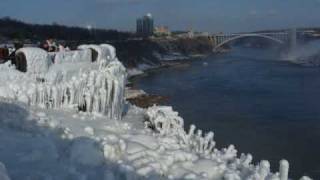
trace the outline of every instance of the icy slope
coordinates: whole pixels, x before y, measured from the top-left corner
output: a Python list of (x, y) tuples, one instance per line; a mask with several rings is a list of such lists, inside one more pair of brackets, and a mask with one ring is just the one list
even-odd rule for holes
[(105, 116), (79, 112), (36, 108), (31, 108), (25, 105), (1, 99), (0, 106), (0, 160), (7, 168), (8, 173), (13, 180), (35, 179), (66, 180), (101, 180), (124, 179), (225, 179), (233, 180), (244, 179), (287, 180), (289, 164), (283, 160), (280, 165), (280, 174), (271, 173), (269, 161), (263, 161), (258, 165), (251, 164), (252, 156), (243, 154), (238, 158), (236, 149), (232, 145), (225, 149), (219, 150), (215, 149), (215, 143), (213, 139), (213, 133), (206, 134), (192, 126), (188, 133), (183, 130), (183, 120), (169, 107), (155, 107), (145, 110), (130, 106), (122, 121), (111, 120)]

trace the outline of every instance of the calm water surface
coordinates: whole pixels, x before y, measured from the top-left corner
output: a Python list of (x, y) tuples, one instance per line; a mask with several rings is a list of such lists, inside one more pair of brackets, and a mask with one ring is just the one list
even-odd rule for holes
[(167, 104), (173, 106), (185, 120), (186, 127), (193, 123), (199, 128), (207, 131), (214, 130), (215, 138), (219, 149), (233, 143), (240, 153), (251, 153), (254, 157), (255, 162), (265, 159), (270, 161), (273, 169), (277, 171), (279, 159), (286, 158), (290, 163), (290, 176), (296, 179), (304, 175), (309, 175), (316, 179), (320, 179), (320, 68), (306, 68), (280, 60), (279, 54), (273, 50), (263, 50), (238, 48), (227, 54), (213, 56), (192, 62), (189, 66), (157, 70), (135, 80), (135, 86), (144, 89), (147, 93), (165, 95), (171, 97)]

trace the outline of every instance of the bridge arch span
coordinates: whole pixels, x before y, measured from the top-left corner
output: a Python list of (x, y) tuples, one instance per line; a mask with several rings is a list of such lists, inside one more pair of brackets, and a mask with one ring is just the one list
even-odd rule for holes
[(228, 39), (220, 43), (215, 46), (214, 50), (217, 50), (224, 45), (232, 41), (243, 38), (248, 37), (257, 37), (271, 40), (275, 42), (280, 44), (284, 44), (285, 42), (276, 38), (270, 36), (259, 34), (241, 34), (243, 35), (236, 36)]

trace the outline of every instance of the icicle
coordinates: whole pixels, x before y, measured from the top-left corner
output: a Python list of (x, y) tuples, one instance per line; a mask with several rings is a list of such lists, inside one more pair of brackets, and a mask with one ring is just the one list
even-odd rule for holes
[(93, 106), (93, 110), (92, 111), (97, 113), (100, 112), (100, 104), (99, 95), (94, 95), (93, 98), (93, 103), (94, 101)]
[(204, 139), (202, 137), (202, 130), (198, 129), (197, 132), (196, 139), (197, 137), (198, 142), (196, 151), (200, 153), (204, 153), (202, 152), (204, 144)]
[(280, 180), (288, 180), (289, 166), (289, 162), (286, 160), (281, 160), (280, 162), (280, 166), (279, 170), (280, 174)]
[(42, 83), (39, 87), (39, 106), (43, 108), (45, 107), (45, 97), (44, 93), (45, 91), (43, 86)]
[(63, 106), (66, 107), (67, 107), (69, 103), (69, 99), (68, 90), (65, 85), (64, 87), (63, 85), (63, 91), (62, 89), (63, 93)]
[(267, 177), (270, 172), (270, 163), (268, 161), (264, 160), (260, 162), (259, 170), (260, 178), (263, 180)]
[(192, 124), (190, 127), (188, 135), (189, 140), (190, 138), (191, 137), (193, 136), (196, 129), (196, 126)]
[(99, 95), (100, 93), (101, 108), (101, 113), (105, 114), (106, 112), (106, 105), (107, 101), (106, 100), (107, 96), (107, 92), (105, 88), (101, 87), (103, 88), (100, 88), (99, 93), (100, 91)]
[(75, 104), (74, 99), (75, 101), (75, 91), (73, 83), (72, 83), (69, 89), (70, 95), (70, 105), (71, 105)]
[(208, 132), (210, 133), (206, 134), (205, 139), (205, 144), (204, 149), (207, 149), (209, 145), (209, 142), (213, 140), (214, 134), (213, 132)]

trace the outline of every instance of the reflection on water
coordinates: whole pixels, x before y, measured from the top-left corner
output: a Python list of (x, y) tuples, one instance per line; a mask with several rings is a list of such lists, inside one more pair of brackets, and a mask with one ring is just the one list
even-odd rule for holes
[(219, 147), (223, 147), (233, 143), (241, 153), (252, 153), (256, 161), (266, 159), (271, 161), (273, 169), (277, 169), (279, 160), (283, 158), (288, 159), (291, 164), (290, 176), (296, 179), (304, 174), (309, 175), (316, 179), (320, 179), (320, 73), (320, 68), (308, 68), (288, 63), (279, 59), (280, 54), (272, 50), (236, 49), (227, 54), (212, 56), (202, 60), (194, 62), (188, 67), (163, 69), (152, 73), (148, 76), (137, 79), (136, 85), (147, 92), (170, 96), (168, 104), (173, 106), (185, 120), (186, 125), (195, 124), (203, 130), (213, 130)]

